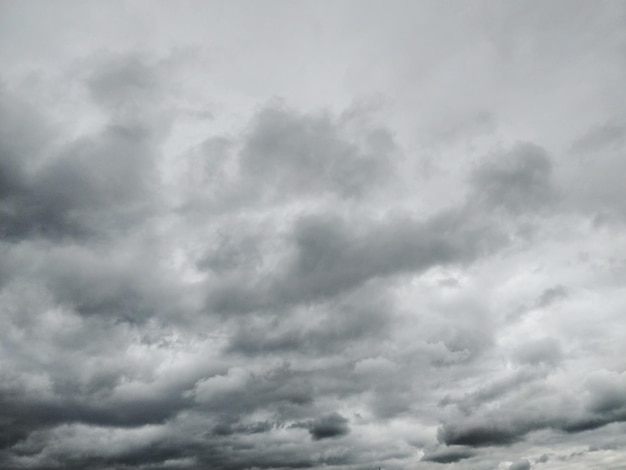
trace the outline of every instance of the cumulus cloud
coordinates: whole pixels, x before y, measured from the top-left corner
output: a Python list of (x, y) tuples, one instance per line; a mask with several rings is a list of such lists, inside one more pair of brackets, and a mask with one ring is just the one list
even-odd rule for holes
[(622, 468), (626, 456), (626, 387), (624, 332), (624, 194), (623, 5), (536, 3), (465, 8), (408, 2), (275, 3), (175, 4), (158, 1), (145, 5), (3, 3), (0, 20), (0, 164), (0, 467), (4, 469), (164, 469), (414, 468), (503, 469)]
[(243, 178), (253, 185), (261, 183), (270, 191), (294, 191), (317, 192), (330, 191), (344, 197), (355, 197), (377, 187), (391, 176), (392, 168), (391, 157), (396, 149), (392, 134), (385, 128), (363, 129), (356, 140), (350, 136), (351, 118), (339, 119), (326, 115), (304, 115), (277, 105), (265, 107), (257, 114), (245, 139), (240, 156), (240, 164)]
[(448, 445), (462, 445), (478, 448), (482, 447), (511, 445), (522, 440), (531, 432), (548, 429), (573, 434), (598, 429), (613, 423), (623, 423), (626, 419), (623, 408), (623, 394), (617, 391), (617, 385), (621, 379), (620, 374), (606, 373), (591, 373), (585, 384), (577, 388), (576, 393), (586, 397), (585, 401), (577, 401), (575, 397), (564, 392), (551, 398), (547, 393), (543, 396), (535, 398), (534, 403), (527, 401), (527, 394), (532, 388), (517, 390), (513, 393), (503, 397), (490, 397), (498, 400), (490, 406), (479, 406), (469, 411), (469, 416), (461, 414), (451, 418), (439, 428), (438, 437), (439, 441)]
[(468, 218), (467, 213), (460, 209), (442, 213), (423, 221), (405, 217), (394, 217), (384, 221), (346, 220), (333, 215), (305, 215), (296, 219), (287, 237), (292, 253), (284, 263), (263, 279), (259, 279), (258, 270), (242, 278), (236, 278), (236, 285), (229, 279), (209, 294), (208, 308), (217, 311), (245, 312), (303, 302), (313, 302), (334, 298), (361, 286), (369, 281), (424, 270), (436, 265), (465, 264), (500, 247), (505, 237), (482, 222)]
[[(150, 213), (154, 195), (150, 189), (155, 180), (155, 140), (151, 134), (152, 128), (138, 123), (121, 123), (111, 122), (95, 132), (60, 144), (38, 135), (46, 131), (36, 129), (33, 135), (16, 133), (6, 138), (11, 146), (3, 151), (0, 174), (6, 179), (1, 196), (2, 230), (0, 234), (4, 239), (18, 241), (28, 237), (39, 237), (60, 239), (104, 235), (111, 229), (127, 228), (138, 223)], [(12, 126), (31, 127), (44, 118), (35, 116), (33, 121), (20, 121), (22, 112), (16, 114), (10, 108), (27, 105), (13, 99), (5, 112)]]

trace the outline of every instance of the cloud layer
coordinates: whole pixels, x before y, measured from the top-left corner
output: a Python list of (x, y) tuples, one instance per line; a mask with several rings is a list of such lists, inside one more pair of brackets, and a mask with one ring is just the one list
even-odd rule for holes
[(438, 3), (343, 2), (323, 8), (317, 2), (209, 3), (128, 2), (125, 7), (68, 2), (53, 6), (4, 2), (1, 7), (0, 154), (0, 467), (8, 469), (338, 468), (508, 469), (621, 468), (626, 464), (626, 326), (622, 320), (626, 299), (626, 188), (623, 184), (626, 110), (623, 92), (626, 11), (620, 3), (478, 4), (458, 9)]

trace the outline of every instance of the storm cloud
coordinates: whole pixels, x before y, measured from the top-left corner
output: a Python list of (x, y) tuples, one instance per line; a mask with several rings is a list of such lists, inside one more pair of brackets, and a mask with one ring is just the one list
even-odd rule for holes
[(438, 2), (198, 2), (134, 1), (96, 4), (69, 0), (53, 4), (5, 1), (0, 4), (0, 246), (0, 467), (4, 469), (366, 469), (617, 469), (626, 466), (625, 228), (626, 65), (625, 6), (618, 2), (537, 2), (454, 5)]

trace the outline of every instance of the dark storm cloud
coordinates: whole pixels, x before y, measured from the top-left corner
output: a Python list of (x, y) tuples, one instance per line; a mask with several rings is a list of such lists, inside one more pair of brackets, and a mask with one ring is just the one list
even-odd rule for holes
[[(292, 252), (290, 261), (282, 264), (277, 271), (266, 273), (259, 269), (263, 256), (258, 249), (262, 240), (249, 237), (234, 245), (229, 244), (200, 260), (198, 266), (218, 272), (226, 267), (244, 267), (239, 275), (226, 277), (211, 286), (208, 302), (209, 310), (222, 313), (255, 311), (259, 309), (271, 309), (304, 302), (315, 302), (333, 298), (371, 281), (413, 272), (422, 272), (437, 265), (464, 265), (494, 251), (504, 244), (506, 236), (470, 204), (443, 211), (423, 220), (417, 220), (412, 216), (393, 215), (377, 220), (351, 218), (325, 213), (305, 215), (296, 218), (286, 238)], [(475, 192), (483, 203), (504, 204), (510, 209), (517, 211), (524, 207), (533, 210), (554, 196), (550, 177), (551, 166), (543, 150), (530, 144), (520, 144), (507, 155), (478, 169), (474, 175)], [(306, 171), (295, 165), (293, 171)], [(283, 133), (269, 140), (284, 138)]]
[(14, 455), (0, 461), (5, 469), (23, 468), (23, 459), (27, 460), (30, 468), (45, 469), (62, 467), (71, 469), (92, 468), (152, 468), (163, 469), (208, 467), (223, 470), (239, 470), (245, 468), (309, 468), (315, 465), (333, 464), (333, 456), (310, 457), (299, 455), (298, 450), (288, 445), (256, 445), (252, 442), (237, 442), (232, 435), (222, 435), (208, 434), (175, 422), (171, 422), (163, 426), (147, 426), (126, 430), (84, 427), (61, 427), (51, 431), (38, 432), (17, 446)]
[(209, 296), (209, 309), (221, 312), (242, 312), (297, 303), (319, 301), (337, 296), (356, 288), (369, 281), (412, 272), (421, 272), (437, 265), (460, 264), (469, 263), (501, 246), (506, 237), (481, 221), (460, 210), (451, 210), (421, 221), (406, 217), (390, 217), (386, 220), (375, 221), (346, 220), (331, 215), (319, 214), (301, 217), (295, 221), (289, 238), (294, 254), (279, 273), (266, 280), (246, 279), (236, 284), (228, 283), (213, 290)]
[(112, 126), (104, 129), (100, 135), (75, 143), (47, 166), (37, 176), (26, 196), (25, 207), (32, 210), (32, 225), (37, 225), (37, 219), (48, 214), (55, 218), (49, 222), (53, 231), (57, 226), (61, 232), (64, 226), (74, 227), (78, 230), (88, 232), (99, 227), (107, 228), (107, 224), (122, 225), (133, 223), (147, 211), (149, 202), (147, 195), (154, 172), (149, 138), (141, 127), (126, 127)]
[(251, 5), (153, 2), (118, 7), (77, 2), (69, 8), (13, 2), (2, 4), (0, 54), (0, 375), (0, 469), (161, 469), (418, 468), (505, 469), (619, 466), (624, 459), (626, 414), (623, 332), (624, 216), (623, 7), (549, 4), (467, 8), (407, 2), (357, 2)]
[[(131, 401), (109, 400), (99, 403), (96, 397), (76, 390), (74, 394), (60, 391), (54, 400), (44, 401), (21, 396), (16, 396), (14, 392), (4, 389), (0, 400), (3, 410), (1, 414), (2, 420), (0, 427), (0, 442), (2, 449), (9, 448), (30, 435), (33, 431), (50, 428), (66, 424), (78, 423), (115, 428), (120, 427), (134, 427), (157, 423), (162, 423), (190, 404), (181, 396), (170, 396), (156, 397), (150, 400), (144, 399)], [(104, 392), (100, 388), (99, 393)]]
[(499, 208), (516, 213), (540, 210), (550, 205), (555, 201), (556, 193), (552, 177), (552, 164), (545, 149), (532, 143), (519, 143), (506, 152), (494, 155), (486, 162), (474, 170), (471, 179), (476, 200), (488, 207)]
[[(142, 376), (145, 363), (130, 360), (126, 353), (129, 337), (136, 330), (125, 324), (119, 324), (99, 318), (51, 314), (43, 309), (21, 312), (20, 318), (9, 318), (6, 325), (7, 330), (3, 335), (3, 350), (14, 366), (14, 370), (3, 370), (0, 388), (0, 429), (3, 445), (10, 446), (27, 437), (33, 431), (73, 424), (82, 424), (113, 429), (139, 427), (152, 423), (162, 423), (173, 417), (180, 411), (194, 404), (184, 391), (191, 389), (199, 374), (181, 372), (164, 381)], [(37, 332), (37, 324), (43, 315), (56, 322), (42, 332)], [(28, 342), (28, 351), (19, 350), (20, 341)], [(17, 326), (27, 333), (15, 335)], [(153, 347), (152, 352), (158, 354), (160, 349)]]
[(520, 439), (529, 430), (523, 429), (518, 429), (504, 423), (492, 422), (485, 420), (484, 422), (476, 421), (468, 423), (458, 424), (450, 424), (441, 428), (438, 434), (439, 440), (447, 445), (455, 445), (475, 447), (506, 445), (513, 443)]
[(574, 433), (597, 429), (613, 423), (619, 423), (626, 422), (626, 373), (620, 373), (604, 370), (600, 370), (590, 375), (584, 384), (584, 410), (574, 415), (558, 417), (554, 426), (568, 433)]
[(332, 413), (321, 417), (313, 421), (310, 425), (309, 432), (314, 440), (337, 438), (346, 435), (351, 431), (348, 425), (348, 420), (336, 412)]
[(194, 463), (195, 459), (192, 456), (201, 452), (200, 448), (185, 446), (181, 442), (162, 441), (150, 442), (147, 446), (137, 442), (132, 448), (121, 449), (117, 452), (111, 452), (111, 445), (108, 452), (99, 455), (90, 449), (86, 452), (81, 449), (68, 449), (42, 455), (40, 453), (43, 449), (21, 447), (17, 459), (2, 461), (3, 467), (8, 470), (23, 468), (23, 464), (18, 461), (20, 457), (25, 460), (29, 460), (29, 468), (41, 469), (60, 468), (71, 470), (78, 470), (86, 468), (155, 468), (161, 470), (180, 468), (182, 464)]
[(538, 404), (528, 404), (523, 396), (512, 395), (508, 400), (504, 400), (496, 410), (488, 412), (472, 411), (470, 416), (446, 423), (439, 430), (438, 437), (440, 441), (448, 445), (464, 445), (473, 447), (499, 446), (512, 444), (522, 440), (529, 432), (545, 429), (550, 429), (572, 434), (598, 429), (612, 423), (620, 423), (626, 421), (626, 395), (624, 385), (624, 374), (605, 371), (600, 371), (590, 376), (579, 393), (584, 399), (572, 397), (568, 398), (557, 395), (557, 399), (553, 401), (543, 397), (544, 409), (539, 413), (537, 408)]
[(213, 432), (217, 435), (226, 436), (236, 434), (249, 434), (266, 433), (277, 427), (277, 423), (273, 423), (268, 421), (261, 421), (250, 424), (240, 424), (232, 425), (229, 423), (220, 423), (213, 428)]
[(587, 384), (587, 389), (590, 394), (589, 401), (587, 405), (590, 411), (603, 414), (604, 413), (619, 415), (624, 415), (626, 411), (626, 388), (623, 386), (626, 385), (626, 374), (622, 374), (612, 373), (608, 371), (599, 371), (588, 379)]
[(90, 235), (103, 234), (111, 228), (124, 227), (137, 223), (151, 208), (156, 175), (154, 166), (155, 146), (152, 124), (135, 120), (110, 122), (100, 130), (72, 141), (61, 143), (45, 140), (43, 118), (37, 116), (28, 122), (23, 121), (25, 113), (17, 108), (28, 105), (8, 97), (9, 105), (3, 109), (0, 119), (7, 122), (7, 128), (34, 127), (33, 136), (18, 132), (2, 140), (0, 151), (0, 180), (3, 184), (0, 193), (0, 237), (11, 240), (19, 240), (27, 237), (66, 238), (83, 238)]
[[(88, 90), (110, 119), (103, 129), (43, 152), (44, 143), (33, 146), (35, 166), (27, 166), (28, 159), (16, 156), (31, 144), (18, 142), (2, 155), (3, 227), (11, 241), (32, 239), (13, 254), (6, 268), (14, 269), (14, 261), (25, 260), (29, 262), (14, 272), (40, 286), (57, 306), (83, 316), (85, 322), (95, 324), (101, 319), (129, 321), (136, 328), (144, 328), (165, 310), (177, 311), (170, 296), (182, 292), (167, 284), (152, 253), (138, 256), (137, 248), (116, 237), (120, 228), (135, 228), (154, 207), (156, 142), (158, 125), (149, 101), (157, 96), (155, 72), (137, 57), (121, 57), (97, 66), (87, 79)], [(332, 372), (305, 373), (285, 367), (254, 376), (227, 369), (223, 376), (211, 376), (207, 379), (180, 379), (172, 384), (138, 392), (134, 397), (116, 397), (117, 391), (130, 379), (123, 370), (111, 371), (108, 378), (84, 383), (73, 366), (63, 374), (51, 371), (54, 393), (49, 397), (43, 388), (35, 394), (19, 396), (18, 388), (1, 390), (6, 411), (3, 415), (2, 440), (7, 466), (19, 446), (38, 435), (40, 444), (32, 455), (43, 453), (40, 468), (57, 465), (79, 468), (87, 464), (136, 466), (154, 464), (167, 469), (167, 460), (185, 459), (190, 453), (202, 460), (204, 450), (190, 449), (181, 441), (180, 451), (162, 442), (148, 447), (137, 444), (134, 449), (79, 458), (73, 450), (48, 458), (43, 456), (57, 430), (70, 426), (86, 426), (116, 431), (140, 429), (147, 425), (166, 425), (181, 412), (192, 410), (205, 414), (209, 423), (216, 414), (227, 422), (214, 426), (215, 439), (269, 433), (275, 426), (268, 421), (242, 422), (240, 418), (259, 410), (284, 418), (302, 418), (320, 414), (314, 407), (315, 393), (328, 394), (339, 380)], [(315, 138), (329, 141), (322, 145), (321, 158), (329, 159), (318, 168), (314, 163), (305, 170), (342, 195), (362, 194), (365, 189), (357, 179), (340, 188), (345, 173), (364, 171), (363, 182), (377, 178), (379, 167), (367, 169), (381, 154), (393, 148), (390, 136), (378, 130), (364, 140), (365, 153), (333, 133), (337, 123), (324, 124), (326, 118), (295, 117), (285, 111), (284, 120), (295, 119), (294, 126), (305, 129), (300, 137), (315, 147)], [(341, 349), (346, 341), (356, 341), (374, 329), (381, 329), (390, 321), (383, 310), (345, 306), (339, 322), (327, 321), (303, 334), (313, 350)], [(254, 234), (246, 238), (223, 238), (221, 245), (198, 262), (198, 266), (223, 276), (232, 271), (253, 269), (260, 259)], [(212, 450), (205, 456), (214, 468), (244, 468), (251, 462), (260, 467), (311, 467), (313, 460), (279, 452), (264, 457), (261, 450), (241, 451), (239, 455)], [(347, 420), (335, 413), (311, 421), (308, 430), (315, 441), (348, 434)], [(250, 335), (241, 330), (243, 336), (233, 337), (231, 350), (255, 355), (275, 347), (276, 339), (253, 346)], [(240, 378), (244, 386), (222, 391), (213, 384)], [(331, 163), (338, 150), (345, 151), (346, 167), (334, 168)], [(80, 349), (99, 348), (97, 340), (90, 347), (87, 333), (83, 340), (71, 344)], [(46, 348), (67, 348), (73, 340), (64, 338), (62, 343), (51, 342)], [(318, 462), (339, 463), (346, 457), (323, 457)], [(64, 239), (75, 239), (81, 245), (56, 244)], [(297, 336), (291, 347), (306, 352), (298, 343), (303, 337)], [(48, 248), (34, 239), (47, 238), (52, 245)], [(265, 151), (279, 151), (281, 142)], [(289, 134), (278, 134), (277, 139), (289, 139)], [(286, 329), (285, 338), (297, 331)], [(27, 322), (36, 322), (35, 311)], [(7, 118), (15, 126), (15, 115)]]
[[(37, 218), (25, 212), (29, 211), (54, 221), (56, 217), (37, 207), (38, 203), (43, 205), (47, 201), (38, 201), (34, 193), (35, 189), (30, 167), (41, 158), (48, 146), (53, 142), (46, 128), (47, 122), (29, 104), (14, 96), (12, 92), (5, 88), (0, 91), (0, 126), (2, 135), (0, 141), (0, 237), (18, 239), (26, 232), (39, 228)], [(25, 131), (30, 128), (30, 132)]]
[(475, 455), (475, 451), (462, 447), (445, 447), (425, 454), (421, 459), (423, 461), (445, 464), (457, 462), (462, 460), (470, 458)]

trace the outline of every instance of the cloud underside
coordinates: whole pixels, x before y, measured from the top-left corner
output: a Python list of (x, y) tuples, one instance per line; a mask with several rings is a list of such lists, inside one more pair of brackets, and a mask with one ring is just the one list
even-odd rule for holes
[[(401, 123), (414, 103), (395, 105), (395, 118), (355, 94), (344, 107), (322, 101), (315, 109), (264, 95), (242, 109), (217, 104), (218, 97), (196, 104), (206, 85), (194, 83), (205, 65), (197, 48), (152, 55), (139, 51), (93, 54), (58, 62), (56, 69), (19, 78), (18, 67), (0, 86), (0, 433), (0, 467), (8, 469), (341, 468), (509, 468), (619, 468), (626, 458), (626, 378), (622, 328), (626, 194), (621, 179), (626, 143), (623, 111), (599, 112), (595, 121), (575, 115), (578, 125), (549, 133), (538, 124), (533, 132), (499, 117), (508, 105), (532, 114), (517, 96), (530, 86), (495, 70), (521, 67), (495, 46), (493, 63), (483, 64), (489, 79), (509, 80), (499, 93), (433, 125), (415, 117), (415, 128), (407, 131)], [(562, 77), (545, 61), (531, 66)], [(452, 60), (431, 73), (454, 73)], [(529, 38), (552, 43), (532, 27)], [(567, 107), (555, 93), (554, 107)]]

